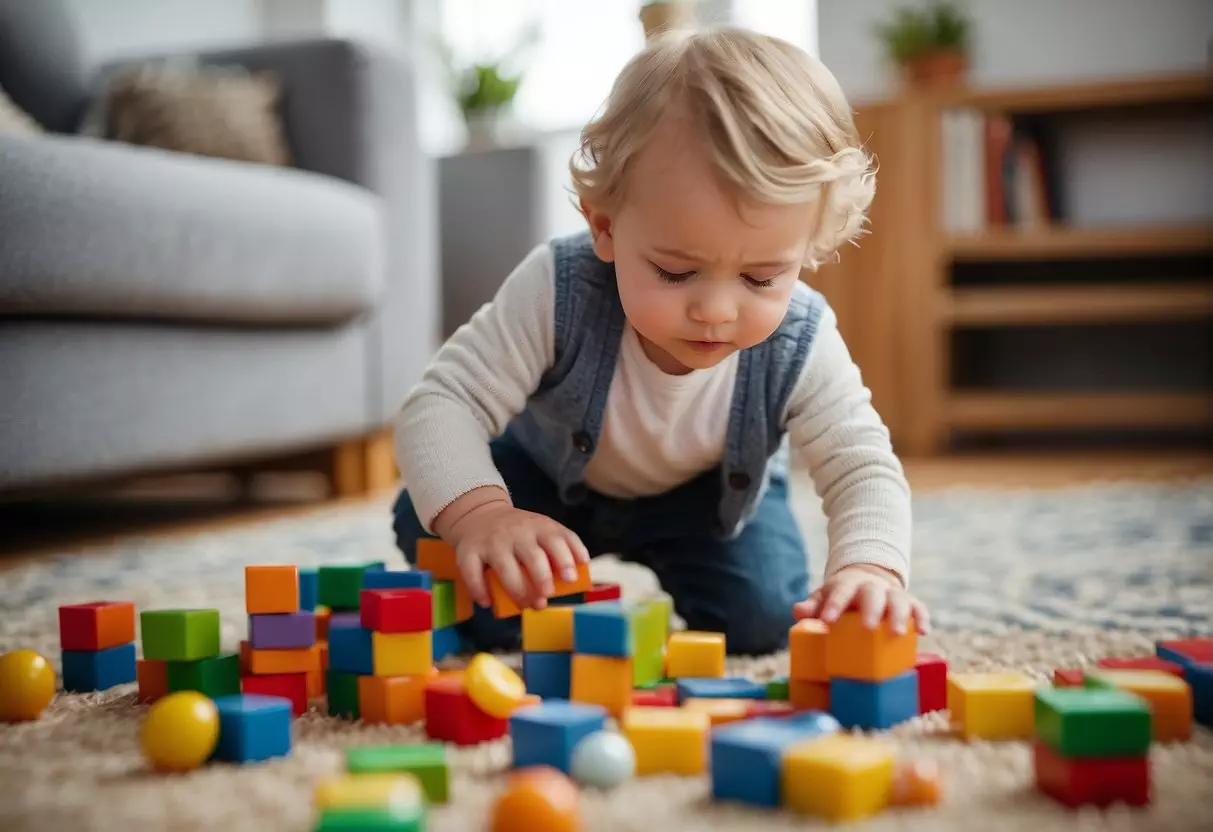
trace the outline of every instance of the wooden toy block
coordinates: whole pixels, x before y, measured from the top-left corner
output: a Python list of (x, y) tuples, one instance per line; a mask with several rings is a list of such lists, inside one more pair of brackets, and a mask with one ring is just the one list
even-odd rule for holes
[(1015, 672), (989, 673), (954, 673), (949, 675), (948, 688), (948, 707), (953, 730), (966, 739), (978, 738), (987, 740), (1030, 739), (1034, 737), (1035, 694), (1039, 683), (1024, 674)]
[(789, 678), (803, 681), (818, 682), (829, 682), (829, 677), (826, 665), (826, 651), (828, 627), (824, 622), (818, 619), (802, 619), (790, 628), (788, 642), (790, 659)]
[(135, 641), (135, 611), (133, 603), (124, 601), (98, 601), (81, 604), (61, 605), (58, 609), (60, 648), (66, 651), (98, 651)]
[(522, 649), (529, 653), (552, 652), (570, 653), (573, 649), (573, 622), (574, 608), (557, 606), (540, 610), (528, 609), (522, 611)]
[(311, 647), (316, 641), (316, 626), (313, 612), (300, 611), (295, 613), (275, 614), (258, 614), (249, 616), (249, 643), (253, 649), (295, 649)]
[(299, 610), (313, 612), (318, 604), (318, 570), (314, 568), (299, 568), (297, 572), (299, 589)]
[(838, 677), (868, 681), (881, 681), (903, 674), (915, 666), (917, 653), (917, 631), (910, 626), (904, 634), (895, 634), (887, 617), (881, 620), (873, 630), (864, 625), (861, 612), (856, 610), (843, 613), (830, 627), (826, 636), (826, 672), (831, 679)]
[(927, 713), (947, 709), (947, 680), (948, 666), (946, 660), (937, 654), (927, 653), (919, 653), (916, 658), (915, 668), (918, 679), (918, 705), (920, 713)]
[(62, 687), (65, 692), (87, 692), (107, 690), (117, 685), (134, 682), (136, 678), (136, 650), (133, 641), (113, 647), (96, 651), (62, 651)]
[(636, 774), (640, 776), (662, 773), (692, 775), (705, 773), (707, 766), (707, 756), (710, 721), (707, 714), (679, 708), (650, 707), (630, 707), (622, 716), (621, 729), (633, 746), (636, 757)]
[(518, 768), (540, 765), (550, 766), (566, 774), (571, 774), (572, 755), (577, 743), (587, 736), (605, 728), (607, 713), (601, 706), (570, 702), (558, 702), (554, 701), (516, 710), (510, 718), (509, 729), (513, 747), (513, 767)]
[(683, 709), (706, 714), (712, 727), (739, 721), (750, 718), (750, 703), (757, 700), (721, 698), (687, 698), (680, 705)]
[(138, 701), (142, 703), (152, 703), (168, 694), (167, 669), (167, 664), (162, 661), (143, 659), (138, 659), (136, 663), (136, 679), (138, 687)]
[(1185, 669), (1185, 679), (1191, 689), (1193, 698), (1193, 713), (1195, 721), (1206, 727), (1213, 727), (1213, 664), (1192, 663)]
[(678, 707), (679, 703), (676, 686), (670, 685), (662, 685), (657, 687), (645, 690), (633, 690), (631, 702), (632, 706), (658, 707)]
[(670, 635), (670, 618), (672, 611), (672, 600), (667, 596), (660, 596), (631, 603), (627, 605), (636, 611), (634, 619), (634, 656), (668, 652), (668, 643)]
[(671, 634), (667, 643), (667, 675), (673, 679), (723, 677), (725, 665), (726, 647), (724, 633), (683, 631)]
[(462, 674), (448, 675), (439, 674), (427, 681), (425, 688), (425, 731), (430, 738), (463, 746), (472, 745), (503, 737), (508, 733), (508, 720), (489, 715), (477, 707), (466, 690)]
[(245, 567), (245, 598), (246, 612), (250, 615), (292, 613), (300, 610), (300, 591), (297, 565), (250, 565)]
[(638, 688), (655, 684), (665, 678), (667, 666), (667, 657), (664, 651), (657, 650), (645, 653), (638, 653), (632, 656), (633, 676), (633, 686)]
[(140, 624), (143, 658), (167, 661), (188, 661), (220, 655), (220, 617), (217, 609), (161, 609), (140, 611)]
[(214, 759), (227, 762), (247, 763), (288, 755), (291, 749), (291, 703), (280, 697), (249, 694), (239, 694), (219, 697), (213, 701), (219, 714), (220, 728), (219, 740), (213, 755)]
[(782, 795), (785, 805), (796, 812), (824, 818), (833, 822), (854, 821), (879, 813), (888, 806), (893, 780), (895, 757), (891, 748), (879, 741), (866, 737), (838, 733), (797, 743), (785, 750), (783, 758)]
[(1105, 807), (1117, 803), (1124, 803), (1131, 806), (1144, 806), (1151, 802), (1151, 770), (1148, 754), (1132, 757), (1097, 758), (1070, 758), (1058, 753), (1043, 742), (1035, 742), (1033, 760), (1036, 786), (1040, 791), (1072, 809), (1087, 805)]
[(377, 676), (397, 676), (424, 675), (433, 665), (432, 633), (428, 630), (421, 632), (388, 633), (372, 631), (372, 673)]
[(431, 634), (432, 654), (432, 659), (436, 664), (449, 656), (457, 654), (462, 650), (462, 640), (455, 625), (433, 630)]
[(593, 583), (590, 588), (584, 593), (584, 603), (592, 603), (596, 601), (619, 600), (623, 597), (621, 587), (618, 583)]
[(815, 682), (792, 679), (788, 681), (789, 703), (797, 710), (812, 711), (830, 711), (830, 682)]
[[(307, 696), (309, 700), (327, 695), (326, 694), (325, 685), (325, 667), (309, 670), (305, 675), (307, 686)], [(242, 676), (252, 674), (242, 673)]]
[(358, 676), (359, 692), (359, 710), (362, 721), (369, 724), (409, 725), (421, 722), (425, 717), (425, 687), (428, 681), (436, 676), (437, 671), (432, 668), (426, 673), (413, 676), (380, 677), (374, 676)]
[(462, 579), (457, 562), (455, 549), (439, 538), (421, 538), (416, 541), (415, 553), (416, 557), (416, 568), (429, 572), (433, 580), (446, 580), (457, 581)]
[(221, 696), (241, 693), (240, 663), (238, 654), (232, 653), (209, 658), (182, 662), (166, 662), (166, 671), (168, 692), (187, 690), (197, 691), (212, 699)]
[(758, 717), (779, 717), (788, 716), (798, 711), (789, 701), (777, 700), (745, 700), (747, 704), (747, 718), (752, 719)]
[(416, 589), (363, 589), (360, 595), (360, 623), (363, 628), (386, 634), (417, 633), (431, 630), (433, 623), (432, 591)]
[(415, 776), (407, 773), (385, 773), (372, 774), (347, 773), (320, 781), (315, 790), (313, 800), (316, 807), (316, 822), (312, 828), (316, 832), (354, 832), (358, 830), (392, 830), (396, 832), (425, 832), (428, 810), (422, 787)]
[(1180, 678), (1184, 677), (1184, 666), (1179, 663), (1162, 659), (1156, 656), (1126, 658), (1108, 657), (1098, 660), (1097, 667), (1105, 669), (1126, 670), (1150, 670), (1168, 672)]
[(1080, 687), (1084, 685), (1085, 674), (1081, 668), (1059, 668), (1054, 670), (1052, 680), (1054, 687)]
[(572, 658), (570, 691), (572, 700), (601, 706), (618, 719), (631, 703), (633, 673), (630, 659), (607, 656), (574, 654)]
[(792, 746), (809, 739), (835, 733), (838, 729), (838, 723), (823, 714), (821, 719), (799, 721), (783, 719), (757, 718), (717, 728), (711, 733), (710, 748), (712, 797), (718, 801), (733, 801), (760, 807), (777, 808), (781, 806), (781, 785), (784, 751)]
[(637, 614), (637, 607), (617, 601), (603, 601), (574, 608), (573, 631), (573, 652), (580, 654), (614, 657), (631, 657), (635, 652), (635, 634), (634, 619)]
[(789, 698), (789, 679), (785, 676), (777, 676), (767, 681), (766, 688), (766, 699), (773, 701), (787, 701)]
[(1204, 664), (1213, 663), (1213, 638), (1205, 637), (1161, 641), (1156, 644), (1156, 654), (1159, 658), (1179, 664), (1186, 667), (1191, 664)]
[(289, 701), (291, 705), (291, 713), (295, 716), (300, 716), (307, 712), (309, 702), (308, 673), (293, 673), (257, 676), (249, 675), (240, 680), (240, 688), (236, 691), (252, 695), (280, 697)]
[(432, 591), (435, 582), (430, 572), (422, 569), (411, 569), (407, 570), (369, 570), (363, 573), (362, 580), (362, 589), (422, 589)]
[(312, 647), (292, 650), (265, 650), (249, 649), (248, 675), (271, 675), (305, 673), (322, 668), (319, 645), (314, 644)]
[(439, 743), (420, 743), (376, 746), (350, 747), (346, 749), (346, 770), (352, 774), (372, 774), (401, 773), (413, 775), (420, 784), (428, 802), (435, 805), (447, 803), (450, 796), (450, 770), (445, 746)]
[(359, 609), (361, 592), (363, 587), (364, 578), (366, 571), (384, 571), (381, 565), (367, 563), (355, 564), (324, 565), (318, 568), (318, 602), (333, 611), (350, 611)]
[(1180, 741), (1189, 739), (1192, 731), (1193, 707), (1192, 692), (1186, 681), (1168, 672), (1159, 670), (1127, 670), (1097, 669), (1086, 673), (1085, 684), (1089, 687), (1117, 688), (1133, 694), (1145, 700), (1150, 707), (1153, 739), (1158, 742)]
[(313, 612), (316, 626), (316, 641), (322, 641), (327, 642), (328, 638), (328, 632), (332, 614), (330, 609), (318, 604)]
[(583, 827), (580, 806), (580, 790), (570, 777), (550, 767), (537, 766), (512, 771), (508, 776), (506, 786), (493, 803), (486, 832), (540, 832), (579, 832)]
[(465, 582), (461, 578), (454, 581), (455, 591), (455, 619), (457, 623), (465, 622), (473, 617), (475, 608), (475, 604), (470, 591)]
[(884, 730), (911, 719), (919, 714), (917, 672), (912, 669), (902, 674), (879, 682), (834, 677), (830, 683), (830, 711), (846, 729)]
[(373, 631), (361, 626), (358, 617), (351, 620), (335, 615), (331, 622), (328, 636), (330, 669), (363, 675), (374, 675)]
[[(489, 569), (486, 573), (486, 583), (494, 616), (498, 618), (507, 618), (520, 615), (521, 610), (507, 592), (499, 577), (493, 570)], [(569, 582), (553, 575), (553, 591), (550, 597), (558, 597), (578, 593), (583, 593), (591, 587), (589, 564), (577, 564), (577, 578)]]
[(706, 677), (684, 677), (677, 680), (676, 687), (680, 702), (693, 698), (765, 699), (766, 689), (764, 684), (741, 677), (710, 678)]
[(456, 618), (456, 585), (454, 581), (435, 581), (431, 592), (432, 604), (432, 613), (431, 628), (435, 630), (453, 626), (457, 623)]
[(1148, 753), (1151, 740), (1151, 716), (1148, 704), (1142, 699), (1125, 691), (1109, 688), (1070, 687), (1064, 688), (1041, 687), (1035, 694), (1034, 717), (1037, 740), (1067, 758), (1099, 757), (1106, 758), (1139, 756)]
[(522, 657), (523, 675), (528, 692), (535, 694), (544, 699), (570, 699), (571, 692), (572, 653), (540, 652), (524, 652)]
[(325, 680), (328, 715), (336, 717), (356, 721), (361, 718), (360, 687), (360, 674), (329, 670), (325, 672)]

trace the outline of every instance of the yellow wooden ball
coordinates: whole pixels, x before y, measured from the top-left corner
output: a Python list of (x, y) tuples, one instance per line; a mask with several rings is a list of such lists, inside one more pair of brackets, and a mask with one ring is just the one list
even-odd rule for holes
[(34, 650), (20, 649), (5, 653), (0, 658), (0, 720), (12, 722), (38, 719), (54, 697), (56, 687), (54, 670), (45, 658)]
[(203, 694), (192, 691), (180, 691), (165, 696), (152, 705), (143, 722), (140, 739), (144, 755), (155, 769), (168, 772), (183, 772), (198, 768), (207, 761), (215, 748), (219, 737), (219, 714), (214, 702)]

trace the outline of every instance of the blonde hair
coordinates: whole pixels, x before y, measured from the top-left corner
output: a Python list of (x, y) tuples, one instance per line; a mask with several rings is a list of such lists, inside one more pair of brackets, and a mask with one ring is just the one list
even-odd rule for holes
[(833, 75), (816, 59), (784, 40), (743, 29), (728, 27), (697, 31), (675, 31), (655, 37), (621, 71), (601, 112), (582, 129), (580, 145), (569, 164), (575, 193), (581, 203), (612, 211), (623, 199), (630, 167), (665, 112), (685, 113), (704, 139), (726, 189), (764, 203), (802, 204), (819, 197), (819, 208), (806, 265), (814, 268), (836, 255), (840, 245), (861, 235), (875, 187), (875, 165), (862, 147), (847, 100)]

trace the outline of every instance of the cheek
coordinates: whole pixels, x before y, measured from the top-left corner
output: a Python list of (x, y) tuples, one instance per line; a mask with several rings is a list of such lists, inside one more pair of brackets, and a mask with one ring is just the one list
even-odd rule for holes
[(790, 285), (784, 292), (767, 292), (753, 295), (746, 305), (741, 318), (744, 322), (744, 331), (747, 341), (757, 343), (769, 337), (779, 326), (787, 312), (792, 289)]
[(643, 334), (649, 335), (669, 326), (670, 321), (679, 319), (682, 307), (678, 292), (655, 277), (645, 265), (616, 263), (616, 271), (621, 301), (626, 315), (634, 328)]

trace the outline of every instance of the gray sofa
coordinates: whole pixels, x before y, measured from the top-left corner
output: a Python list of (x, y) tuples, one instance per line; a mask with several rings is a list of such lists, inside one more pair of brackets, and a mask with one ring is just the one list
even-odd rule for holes
[(40, 137), (0, 136), (0, 492), (335, 446), (383, 431), (441, 337), (433, 167), (419, 146), (414, 74), (405, 58), (341, 40), (321, 39), (207, 53), (202, 62), (273, 70), (284, 85), (282, 111), (294, 167), (285, 169), (121, 144), (75, 134), (96, 89), (97, 68), (85, 66), (64, 5), (53, 0), (0, 0), (0, 88), (51, 133)]

